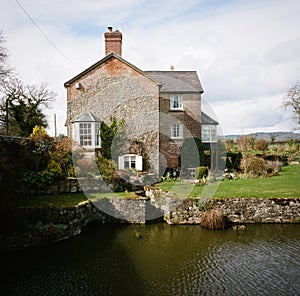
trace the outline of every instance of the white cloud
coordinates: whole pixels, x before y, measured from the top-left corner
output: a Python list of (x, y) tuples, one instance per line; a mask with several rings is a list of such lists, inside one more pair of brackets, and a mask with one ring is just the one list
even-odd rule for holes
[(121, 1), (77, 0), (39, 2), (32, 0), (18, 0), (59, 50), (53, 47), (31, 22), (16, 1), (0, 0), (1, 6), (6, 8), (0, 10), (1, 27), (7, 39), (7, 47), (11, 54), (11, 61), (26, 83), (48, 82), (50, 88), (58, 93), (58, 98), (52, 109), (47, 111), (53, 128), (53, 113), (57, 112), (59, 132), (65, 132), (64, 126), (66, 107), (66, 95), (63, 83), (104, 56), (103, 33), (109, 25), (123, 32), (123, 57), (138, 67), (145, 70), (153, 69), (166, 70), (173, 64), (177, 70), (197, 70), (205, 91), (204, 97), (215, 111), (225, 133), (233, 133), (249, 130), (265, 131), (274, 130), (291, 130), (291, 114), (280, 109), (283, 94), (294, 81), (299, 80), (300, 57), (299, 53), (300, 47), (300, 2), (291, 0), (282, 2), (278, 0), (252, 1), (165, 0), (167, 1), (125, 0)]

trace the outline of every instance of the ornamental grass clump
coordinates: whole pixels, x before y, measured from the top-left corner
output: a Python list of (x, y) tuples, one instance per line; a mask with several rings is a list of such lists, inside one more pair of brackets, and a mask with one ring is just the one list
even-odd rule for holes
[(201, 221), (201, 225), (202, 227), (214, 230), (219, 229), (224, 229), (225, 227), (225, 218), (221, 212), (214, 209), (209, 209), (211, 210), (208, 210), (203, 213)]

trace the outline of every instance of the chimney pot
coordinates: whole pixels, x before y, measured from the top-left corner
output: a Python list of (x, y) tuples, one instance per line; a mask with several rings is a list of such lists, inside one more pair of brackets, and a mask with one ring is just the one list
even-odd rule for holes
[(121, 56), (122, 54), (122, 33), (118, 30), (114, 30), (113, 32), (113, 27), (108, 27), (108, 32), (106, 32), (104, 33), (105, 41), (105, 54), (107, 55), (113, 52)]

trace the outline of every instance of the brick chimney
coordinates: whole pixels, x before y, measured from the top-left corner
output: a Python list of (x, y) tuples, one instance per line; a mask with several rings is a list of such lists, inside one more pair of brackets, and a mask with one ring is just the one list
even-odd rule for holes
[(122, 54), (122, 33), (116, 29), (114, 32), (112, 27), (108, 27), (108, 31), (104, 33), (105, 39), (105, 55), (107, 55), (113, 52), (121, 56)]

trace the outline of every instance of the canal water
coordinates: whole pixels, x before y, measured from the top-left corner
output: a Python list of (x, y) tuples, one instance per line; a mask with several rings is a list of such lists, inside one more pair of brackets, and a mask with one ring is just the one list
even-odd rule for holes
[[(87, 227), (80, 236), (48, 246), (24, 250), (1, 256), (1, 282), (0, 295), (168, 295), (300, 295), (300, 225), (248, 225), (247, 231), (237, 231), (230, 229), (213, 231), (204, 229), (197, 225), (185, 226), (176, 226), (163, 223), (144, 225), (94, 224)], [(141, 238), (137, 238), (136, 233), (141, 233)]]

